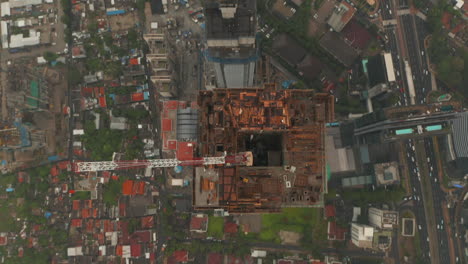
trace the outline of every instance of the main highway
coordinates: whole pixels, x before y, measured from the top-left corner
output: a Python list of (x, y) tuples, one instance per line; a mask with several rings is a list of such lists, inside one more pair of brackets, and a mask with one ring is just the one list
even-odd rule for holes
[(425, 158), (428, 174), (424, 176), (429, 177), (430, 182), (430, 186), (432, 190), (432, 200), (434, 211), (435, 222), (438, 241), (437, 240), (439, 251), (440, 263), (450, 263), (450, 255), (448, 239), (448, 234), (446, 228), (448, 223), (444, 221), (443, 208), (445, 200), (446, 195), (441, 188), (440, 184), (442, 184), (438, 178), (439, 169), (434, 150), (434, 144), (432, 138), (425, 138), (424, 141)]
[[(417, 224), (424, 263), (450, 263), (454, 261), (449, 248), (448, 232), (445, 228), (450, 227), (445, 221), (443, 213), (446, 195), (440, 186), (441, 182), (438, 178), (438, 168), (432, 139), (426, 137), (423, 141), (407, 140), (404, 143), (412, 192), (412, 196), (406, 198), (408, 202), (410, 198), (414, 204), (413, 211), (417, 220)], [(407, 76), (413, 80), (415, 92), (415, 104), (425, 104), (428, 92), (437, 88), (433, 87), (432, 77), (428, 65), (427, 53), (424, 42), (429, 34), (426, 22), (418, 16), (412, 14), (409, 9), (408, 0), (383, 0), (381, 4), (381, 18), (385, 21), (391, 21), (391, 23), (385, 23), (383, 30), (386, 35), (386, 48), (392, 55), (398, 87), (403, 95), (400, 99), (400, 105), (409, 105), (409, 94), (404, 67), (404, 61), (408, 62), (411, 69), (412, 76)], [(422, 146), (421, 151), (416, 154), (416, 146)], [(435, 256), (430, 256), (431, 252)]]
[(419, 235), (423, 261), (425, 263), (430, 263), (431, 256), (430, 255), (430, 247), (429, 243), (430, 241), (428, 231), (428, 226), (426, 220), (425, 209), (424, 211), (425, 205), (424, 200), (428, 198), (423, 197), (423, 193), (420, 182), (420, 175), (418, 178), (418, 173), (421, 174), (418, 164), (416, 155), (415, 140), (409, 139), (404, 142), (404, 146), (406, 153), (406, 160), (411, 188), (412, 188), (412, 195), (404, 199), (413, 202), (413, 206), (412, 210), (415, 215), (416, 219), (416, 228)]

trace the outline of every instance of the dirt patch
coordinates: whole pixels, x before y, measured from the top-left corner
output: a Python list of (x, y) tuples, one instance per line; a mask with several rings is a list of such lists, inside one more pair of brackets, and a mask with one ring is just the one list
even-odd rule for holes
[(285, 5), (286, 2), (282, 0), (277, 0), (273, 6), (273, 11), (277, 12), (279, 14), (288, 19), (294, 15), (294, 14), (292, 11), (290, 6), (289, 5)]
[(286, 245), (299, 245), (300, 240), (302, 237), (302, 235), (296, 232), (294, 232), (281, 230), (280, 229), (279, 234), (281, 240), (281, 244)]
[(242, 227), (244, 232), (255, 233), (261, 233), (260, 232), (262, 228), (262, 216), (260, 215), (253, 214), (251, 215), (243, 215), (239, 216), (239, 223), (241, 227)]
[(137, 21), (137, 13), (135, 12), (132, 12), (121, 15), (108, 16), (109, 25), (112, 30), (113, 31), (117, 31), (128, 30), (134, 27)]

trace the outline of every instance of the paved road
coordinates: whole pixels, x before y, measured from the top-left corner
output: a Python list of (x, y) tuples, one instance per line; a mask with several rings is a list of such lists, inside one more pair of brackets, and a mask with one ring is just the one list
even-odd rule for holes
[(412, 196), (408, 197), (408, 199), (413, 200), (414, 206), (413, 212), (415, 213), (417, 224), (416, 222), (417, 229), (419, 233), (420, 243), (423, 254), (423, 259), (426, 263), (430, 263), (430, 254), (429, 241), (428, 230), (424, 208), (424, 198), (422, 195), (422, 190), (420, 180), (421, 175), (418, 178), (418, 172), (420, 175), (420, 170), (418, 166), (417, 159), (415, 151), (415, 144), (414, 140), (409, 139), (404, 142), (408, 167), (409, 174), (412, 191)]
[(434, 209), (434, 213), (437, 231), (439, 252), (440, 258), (440, 263), (450, 263), (450, 256), (448, 238), (446, 228), (444, 221), (443, 210), (443, 203), (445, 200), (445, 194), (440, 187), (440, 181), (436, 179), (438, 179), (438, 168), (435, 155), (434, 150), (433, 142), (431, 138), (424, 139), (424, 144), (426, 155), (426, 159), (429, 169), (429, 175), (431, 184)]

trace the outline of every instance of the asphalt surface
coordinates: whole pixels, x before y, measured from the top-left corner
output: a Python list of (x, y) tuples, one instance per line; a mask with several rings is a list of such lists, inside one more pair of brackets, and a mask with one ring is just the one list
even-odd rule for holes
[[(407, 48), (408, 58), (407, 58), (411, 68), (415, 91), (416, 95), (415, 99), (417, 104), (426, 104), (426, 95), (431, 89), (431, 79), (426, 60), (427, 53), (424, 48), (424, 35), (422, 32), (419, 37), (416, 27), (416, 20), (421, 20), (413, 15), (401, 15), (402, 28)], [(419, 27), (424, 27), (424, 25), (418, 22)]]
[(433, 142), (431, 138), (424, 139), (424, 144), (426, 155), (426, 160), (428, 164), (429, 170), (429, 174), (431, 185), (435, 220), (437, 231), (439, 253), (440, 259), (440, 263), (450, 263), (450, 256), (448, 238), (444, 221), (442, 203), (445, 199), (445, 194), (441, 188), (440, 183), (437, 177), (438, 173), (438, 169), (435, 155)]
[(404, 198), (408, 200), (412, 200), (414, 205), (412, 210), (415, 215), (417, 223), (416, 224), (417, 232), (419, 232), (420, 243), (423, 256), (424, 263), (430, 263), (430, 259), (431, 257), (429, 253), (430, 252), (428, 232), (424, 207), (425, 206), (422, 195), (422, 191), (420, 179), (421, 176), (418, 177), (418, 173), (420, 174), (417, 162), (414, 144), (416, 142), (410, 139), (404, 142), (409, 173), (411, 187), (412, 189), (412, 196)]

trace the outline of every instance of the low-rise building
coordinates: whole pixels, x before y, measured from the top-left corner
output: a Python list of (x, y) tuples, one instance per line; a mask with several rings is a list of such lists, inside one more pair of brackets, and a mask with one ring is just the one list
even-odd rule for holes
[(208, 216), (205, 214), (196, 214), (192, 216), (190, 223), (190, 232), (203, 233), (207, 231), (208, 227)]
[(342, 30), (355, 14), (356, 10), (351, 4), (345, 1), (342, 1), (339, 5), (335, 7), (335, 9), (330, 17), (327, 22), (336, 32), (340, 32)]
[(327, 232), (328, 240), (337, 240), (341, 241), (345, 240), (346, 233), (347, 233), (345, 228), (341, 227), (334, 221), (329, 221), (328, 224)]
[(386, 163), (382, 163), (376, 164), (374, 166), (374, 170), (376, 177), (376, 182), (378, 186), (386, 185), (390, 185), (399, 183), (400, 179), (398, 164), (397, 162), (390, 162)]

